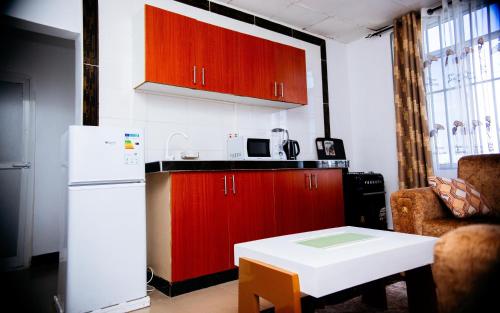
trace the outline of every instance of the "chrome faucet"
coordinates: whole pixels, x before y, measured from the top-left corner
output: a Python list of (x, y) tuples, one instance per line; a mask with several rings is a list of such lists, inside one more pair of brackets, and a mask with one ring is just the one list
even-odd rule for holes
[(177, 135), (181, 135), (182, 136), (186, 139), (189, 139), (189, 136), (182, 132), (178, 131), (170, 134), (166, 142), (165, 155), (165, 159), (168, 160), (175, 160), (175, 155), (170, 155), (169, 152), (169, 148), (170, 142), (173, 137)]

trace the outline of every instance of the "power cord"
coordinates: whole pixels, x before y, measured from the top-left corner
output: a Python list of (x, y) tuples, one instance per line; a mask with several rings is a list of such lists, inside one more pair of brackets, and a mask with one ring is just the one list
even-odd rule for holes
[(152, 267), (147, 266), (149, 267), (147, 269), (151, 272), (151, 276), (147, 282), (147, 292), (151, 292), (155, 290), (155, 287), (149, 285), (149, 284), (152, 280), (154, 276), (154, 272), (152, 268)]

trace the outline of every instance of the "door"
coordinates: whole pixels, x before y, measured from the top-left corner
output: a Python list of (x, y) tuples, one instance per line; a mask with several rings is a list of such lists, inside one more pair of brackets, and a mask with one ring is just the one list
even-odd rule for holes
[(30, 98), (29, 79), (12, 74), (2, 74), (0, 78), (0, 130), (2, 134), (0, 140), (0, 239), (0, 270), (9, 270), (29, 265), (29, 260), (31, 256), (30, 244), (31, 240), (31, 226), (33, 187), (33, 169), (31, 165), (33, 157), (33, 139), (30, 132), (33, 121), (34, 113), (31, 107)]
[(344, 216), (343, 198), (342, 177), (342, 170), (338, 169), (330, 169), (328, 170), (315, 170), (311, 171), (312, 183), (313, 187), (312, 198), (314, 229), (322, 229), (343, 226), (345, 225)]
[(196, 30), (196, 64), (199, 69), (197, 73), (197, 88), (204, 90), (232, 94), (234, 91), (234, 84), (235, 60), (236, 32), (206, 23), (198, 22)]
[(227, 209), (228, 185), (227, 174), (223, 172), (190, 172), (188, 173), (173, 173), (171, 183), (172, 260), (172, 280), (175, 282), (218, 272), (230, 269)]
[(278, 97), (280, 101), (302, 104), (307, 104), (307, 88), (306, 75), (305, 52), (304, 50), (278, 43), (273, 43), (274, 51), (274, 62), (276, 74), (276, 79), (278, 83)]
[(313, 230), (313, 214), (311, 202), (311, 190), (312, 186), (309, 172), (301, 170), (287, 170), (275, 172), (275, 196), (276, 216), (278, 235), (282, 235), (303, 232)]
[(276, 236), (277, 235), (275, 211), (274, 206), (274, 173), (271, 171), (244, 171), (239, 172), (232, 172), (228, 177), (230, 180), (229, 185), (230, 193), (228, 209), (229, 225), (230, 257), (231, 264), (234, 265), (234, 244)]
[(275, 89), (275, 77), (273, 64), (272, 43), (271, 41), (266, 40), (245, 34), (240, 33), (236, 33), (236, 47), (233, 59), (235, 63), (234, 86), (234, 94), (237, 95), (272, 100), (277, 100)]
[(145, 183), (130, 183), (126, 184), (96, 185), (92, 186), (72, 186), (68, 188), (67, 241), (67, 248), (66, 311), (71, 312), (87, 312), (95, 309), (123, 303), (131, 299), (138, 299), (146, 296), (146, 276), (144, 272), (146, 265), (146, 226)]
[(286, 85), (284, 98), (286, 102), (296, 103), (306, 105), (307, 103), (307, 85), (306, 68), (306, 64), (305, 51), (301, 49), (290, 47), (287, 48), (291, 50), (289, 54), (292, 63)]
[(69, 145), (68, 154), (69, 164), (69, 183), (117, 181), (137, 181), (145, 179), (144, 160), (144, 138), (142, 130), (133, 128), (80, 126), (73, 125), (69, 127), (68, 135)]
[(195, 66), (195, 41), (193, 40), (196, 30), (196, 26), (198, 22), (194, 19), (147, 5), (145, 5), (145, 55), (146, 81), (191, 88), (196, 88), (199, 83), (196, 79), (197, 73), (200, 69)]

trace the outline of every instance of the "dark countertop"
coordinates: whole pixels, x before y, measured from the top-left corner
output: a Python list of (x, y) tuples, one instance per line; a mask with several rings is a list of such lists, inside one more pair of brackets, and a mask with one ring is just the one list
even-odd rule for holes
[(289, 169), (317, 169), (340, 168), (345, 168), (349, 167), (349, 160), (322, 160), (300, 161), (215, 161), (203, 161), (197, 160), (195, 161), (159, 161), (146, 163), (146, 173), (183, 171), (213, 171), (236, 170), (266, 170)]

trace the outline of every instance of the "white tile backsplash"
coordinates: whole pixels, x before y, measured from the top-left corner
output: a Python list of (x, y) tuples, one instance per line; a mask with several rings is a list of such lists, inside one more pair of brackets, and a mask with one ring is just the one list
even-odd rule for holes
[(163, 95), (148, 94), (142, 93), (136, 93), (136, 102), (142, 102), (146, 108), (146, 120), (153, 122), (169, 122), (186, 123), (189, 118), (189, 99), (178, 97), (167, 97)]
[(226, 129), (234, 127), (234, 115), (235, 105), (231, 103), (221, 102), (210, 100), (205, 100), (193, 99), (189, 101), (189, 108), (188, 112), (189, 122), (191, 126), (207, 126), (218, 127)]
[[(228, 133), (236, 132), (243, 136), (262, 137), (270, 137), (272, 127), (281, 127), (289, 129), (291, 138), (299, 141), (302, 150), (299, 159), (317, 159), (314, 144), (315, 138), (324, 136), (320, 51), (320, 47), (245, 23), (169, 0), (128, 1), (108, 0), (99, 2), (99, 47), (100, 79), (99, 83), (100, 125), (143, 127), (145, 131), (146, 161), (154, 161), (165, 158), (165, 143), (169, 134), (175, 131), (183, 131), (191, 137), (187, 142), (183, 137), (177, 136), (171, 141), (171, 153), (185, 149), (191, 149), (200, 152), (200, 159), (211, 160), (226, 159), (226, 140)], [(168, 95), (161, 95), (136, 92), (133, 88), (132, 70), (134, 62), (144, 62), (135, 59), (132, 50), (132, 19), (143, 6), (144, 2), (227, 28), (298, 47), (306, 50), (306, 67), (313, 77), (315, 87), (308, 89), (308, 106), (287, 110)]]
[[(185, 124), (181, 123), (165, 122), (155, 122), (147, 121), (146, 124), (145, 134), (146, 138), (146, 149), (165, 149), (167, 145), (165, 145), (169, 135), (174, 132), (178, 131), (183, 132), (190, 136), (189, 132), (189, 128)], [(170, 148), (175, 150), (185, 148), (189, 148), (189, 141), (187, 141), (181, 136), (177, 136), (172, 139)]]

